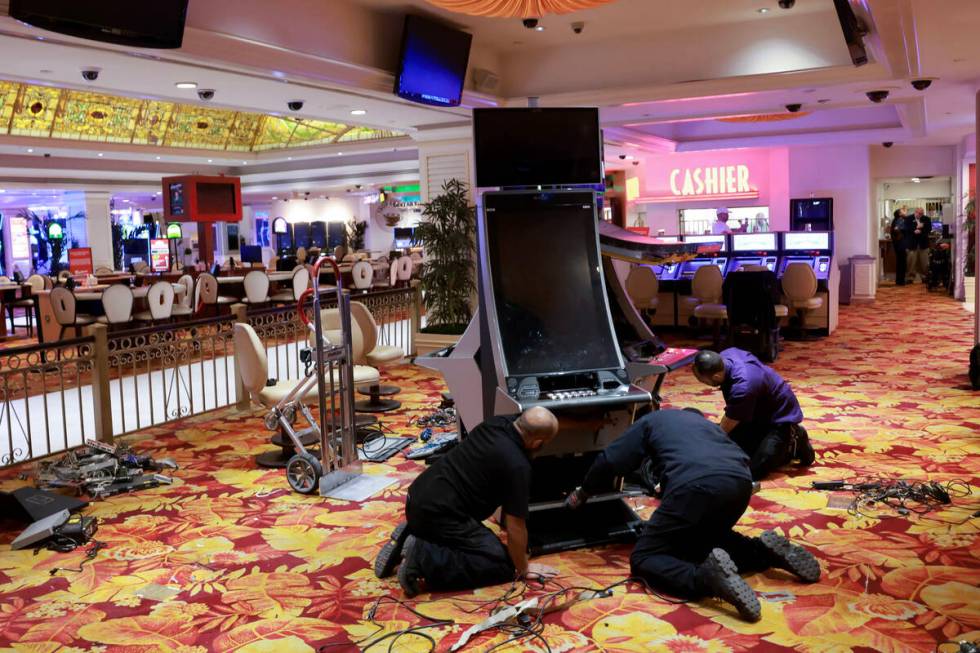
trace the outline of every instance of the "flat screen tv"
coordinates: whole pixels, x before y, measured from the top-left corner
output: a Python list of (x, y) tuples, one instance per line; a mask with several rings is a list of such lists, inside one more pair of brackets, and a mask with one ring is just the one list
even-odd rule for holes
[(431, 105), (452, 107), (460, 104), (468, 62), (472, 36), (466, 33), (421, 17), (409, 15), (405, 18), (399, 62), (396, 74), (394, 92), (399, 96), (414, 102)]
[(327, 223), (323, 221), (316, 221), (311, 223), (311, 242), (314, 247), (323, 248), (327, 246)]
[(346, 225), (344, 222), (335, 221), (328, 223), (328, 246), (332, 249), (344, 244), (347, 238)]
[(790, 200), (790, 230), (795, 231), (802, 231), (806, 229), (808, 224), (814, 230), (829, 231), (833, 229), (833, 198), (803, 198)]
[(310, 248), (311, 244), (311, 236), (310, 223), (299, 222), (293, 224), (293, 245), (297, 248), (299, 247)]
[(9, 11), (11, 17), (42, 29), (87, 39), (135, 47), (150, 48), (180, 48), (182, 43), (188, 0), (155, 0), (151, 2), (133, 2), (129, 0), (100, 0), (96, 2), (80, 2), (76, 0), (10, 0)]
[(501, 109), (474, 109), (473, 120), (477, 187), (559, 186), (600, 184), (603, 180), (600, 130), (598, 110), (594, 108), (505, 108)]
[(240, 253), (242, 262), (260, 264), (263, 262), (262, 251), (262, 247), (258, 245), (246, 245), (241, 247)]
[(404, 227), (400, 228), (396, 227), (394, 230), (394, 243), (396, 248), (402, 249), (411, 247), (414, 240), (414, 228), (410, 227)]
[(621, 363), (602, 280), (596, 229), (596, 209), (592, 192), (557, 192), (533, 194), (485, 194), (487, 246), (494, 303), (507, 374), (512, 376), (556, 374), (619, 368)]

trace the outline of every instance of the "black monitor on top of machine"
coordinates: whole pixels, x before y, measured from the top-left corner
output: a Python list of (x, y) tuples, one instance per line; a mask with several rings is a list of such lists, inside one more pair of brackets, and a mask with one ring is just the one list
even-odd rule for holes
[(773, 272), (777, 272), (778, 255), (779, 251), (778, 234), (774, 232), (761, 232), (757, 233), (738, 233), (732, 234), (732, 257), (727, 272), (732, 272), (750, 266), (761, 266)]
[(827, 280), (830, 273), (830, 268), (833, 251), (833, 232), (827, 231), (791, 231), (782, 233), (782, 256), (780, 260), (779, 271), (780, 277), (790, 263), (801, 262), (810, 265), (819, 280)]

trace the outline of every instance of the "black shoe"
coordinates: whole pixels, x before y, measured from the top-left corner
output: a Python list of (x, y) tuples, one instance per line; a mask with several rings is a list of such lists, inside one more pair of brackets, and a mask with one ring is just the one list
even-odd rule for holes
[(796, 425), (795, 430), (795, 449), (793, 457), (799, 460), (800, 465), (810, 467), (815, 461), (815, 452), (809, 440), (808, 434), (805, 428), (800, 425)]
[(802, 547), (791, 543), (784, 537), (773, 531), (766, 531), (759, 538), (770, 554), (774, 567), (789, 571), (805, 582), (811, 583), (819, 581), (821, 572), (819, 564), (814, 556), (808, 551)]
[(374, 571), (377, 578), (386, 578), (392, 575), (402, 558), (402, 552), (405, 541), (408, 536), (407, 523), (402, 521), (392, 532), (389, 540), (381, 549), (376, 558), (374, 565)]
[(424, 591), (424, 583), (415, 553), (415, 546), (417, 541), (414, 536), (409, 535), (404, 542), (403, 551), (403, 558), (398, 570), (397, 578), (402, 589), (407, 598), (413, 598)]
[(726, 552), (719, 548), (714, 548), (701, 566), (707, 584), (711, 594), (728, 602), (735, 606), (743, 619), (750, 621), (758, 621), (761, 617), (761, 606), (755, 593), (752, 589), (738, 574), (737, 567)]

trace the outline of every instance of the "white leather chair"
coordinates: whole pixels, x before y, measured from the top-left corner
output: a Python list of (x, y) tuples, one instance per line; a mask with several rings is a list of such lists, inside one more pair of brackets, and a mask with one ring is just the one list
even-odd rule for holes
[(269, 301), (269, 293), (270, 281), (266, 272), (255, 270), (245, 275), (244, 280), (245, 297), (241, 300), (247, 304), (261, 304)]
[(95, 275), (97, 276), (110, 275), (114, 274), (114, 270), (107, 266), (102, 265), (95, 268)]
[(220, 306), (229, 305), (238, 301), (235, 297), (223, 296), (219, 295), (219, 285), (216, 278), (209, 273), (203, 273), (199, 275), (197, 283), (199, 300), (204, 306), (214, 306), (216, 313), (220, 310)]
[(809, 313), (823, 307), (823, 298), (816, 296), (818, 288), (818, 282), (812, 267), (804, 262), (789, 263), (785, 270), (782, 279), (782, 289), (787, 307), (796, 313), (801, 337), (806, 329), (806, 318)]
[(352, 270), (353, 285), (355, 289), (366, 290), (370, 288), (372, 284), (374, 273), (374, 269), (370, 262), (363, 260), (354, 264)]
[(170, 282), (164, 281), (158, 281), (151, 286), (147, 292), (146, 299), (149, 310), (138, 312), (133, 316), (136, 320), (154, 322), (171, 319), (175, 294), (174, 289)]
[(652, 313), (656, 312), (658, 305), (659, 281), (656, 275), (650, 267), (645, 265), (635, 265), (628, 274), (626, 281), (626, 291), (635, 308), (639, 311), (644, 311)]
[(98, 323), (110, 325), (130, 323), (133, 316), (132, 312), (134, 300), (132, 290), (127, 286), (120, 284), (113, 284), (102, 293), (102, 302), (105, 314), (96, 318)]
[(407, 285), (411, 279), (414, 266), (411, 257), (407, 256), (402, 256), (397, 259), (397, 283), (401, 285)]
[[(33, 336), (33, 327), (35, 307), (35, 300), (28, 297), (7, 304), (7, 308), (10, 319), (12, 332), (16, 327), (14, 319), (16, 308), (23, 308), (25, 313), (28, 333), (29, 336)], [(41, 275), (33, 274), (26, 280), (25, 285), (29, 286), (32, 295), (44, 290), (45, 286), (44, 279)]]
[(310, 272), (303, 266), (297, 266), (293, 272), (291, 287), (289, 290), (276, 293), (272, 295), (270, 299), (275, 302), (282, 303), (292, 303), (296, 302), (304, 291), (309, 287), (310, 279)]
[(693, 310), (693, 315), (696, 320), (706, 320), (712, 322), (713, 332), (713, 346), (717, 350), (719, 346), (721, 328), (722, 324), (728, 317), (727, 308), (723, 301), (723, 277), (718, 265), (705, 265), (697, 270), (692, 281), (692, 296), (699, 301)]
[(185, 274), (179, 278), (177, 283), (184, 287), (184, 292), (177, 297), (176, 301), (171, 310), (171, 315), (175, 317), (186, 317), (192, 315), (195, 309), (194, 280), (190, 275)]
[(55, 319), (59, 327), (58, 340), (62, 340), (66, 329), (73, 328), (75, 337), (79, 337), (81, 333), (81, 327), (95, 323), (95, 318), (88, 315), (78, 315), (76, 311), (76, 299), (71, 291), (61, 286), (51, 289), (49, 297)]
[[(406, 356), (400, 347), (389, 346), (380, 343), (380, 332), (374, 317), (363, 303), (352, 300), (351, 305), (352, 322), (356, 323), (363, 339), (363, 362), (374, 368), (378, 368), (400, 362)], [(369, 399), (355, 402), (355, 410), (362, 412), (386, 412), (397, 409), (402, 405), (399, 401), (385, 398), (400, 393), (400, 387), (389, 385), (381, 385), (380, 382), (358, 388), (358, 392), (369, 397)], [(356, 356), (354, 362), (361, 362)]]

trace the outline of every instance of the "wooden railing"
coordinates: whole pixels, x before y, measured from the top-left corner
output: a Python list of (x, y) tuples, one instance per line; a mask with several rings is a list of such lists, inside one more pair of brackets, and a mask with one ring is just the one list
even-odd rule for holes
[[(265, 346), (271, 379), (299, 379), (306, 372), (299, 353), (307, 346), (307, 332), (296, 315), (296, 307), (252, 308), (237, 303), (230, 314), (123, 331), (109, 331), (105, 325), (95, 324), (89, 337), (0, 351), (0, 467), (52, 455), (83, 444), (88, 437), (111, 443), (114, 437), (131, 434), (178, 419), (236, 404), (243, 408), (248, 406), (235, 367), (232, 333), (235, 322), (249, 322)], [(397, 288), (373, 292), (352, 294), (352, 300), (364, 302), (379, 323), (379, 343), (403, 348), (406, 357), (414, 356), (414, 336), (419, 324), (419, 298), (415, 288)], [(324, 307), (335, 304), (335, 295), (323, 294)]]

